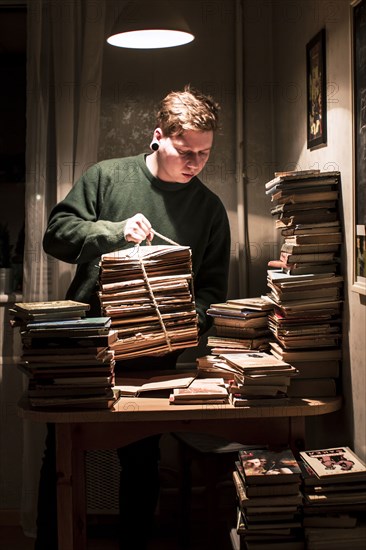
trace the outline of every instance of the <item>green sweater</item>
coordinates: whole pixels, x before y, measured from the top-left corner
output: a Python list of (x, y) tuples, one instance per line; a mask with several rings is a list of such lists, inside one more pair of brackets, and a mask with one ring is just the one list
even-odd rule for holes
[[(133, 246), (124, 239), (124, 230), (127, 219), (140, 212), (148, 219), (156, 231), (183, 246), (189, 246), (192, 252), (195, 298), (201, 332), (207, 330), (209, 323), (205, 312), (211, 303), (220, 302), (226, 299), (230, 249), (230, 230), (227, 215), (221, 200), (196, 177), (186, 184), (164, 182), (154, 177), (146, 166), (145, 154), (133, 157), (103, 161), (91, 167), (75, 184), (64, 200), (55, 206), (51, 213), (43, 242), (45, 252), (62, 261), (77, 264), (77, 270), (66, 297), (91, 304), (90, 315), (98, 315), (100, 311), (98, 292), (99, 261), (102, 254)], [(154, 236), (153, 245), (167, 243)]]

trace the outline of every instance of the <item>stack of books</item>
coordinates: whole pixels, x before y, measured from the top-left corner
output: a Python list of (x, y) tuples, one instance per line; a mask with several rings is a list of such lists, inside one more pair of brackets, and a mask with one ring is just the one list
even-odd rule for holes
[(110, 319), (103, 317), (85, 317), (90, 305), (69, 300), (58, 301), (23, 303), (15, 303), (10, 312), (12, 316), (12, 326), (19, 327), (22, 343), (22, 354), (17, 367), (29, 378), (27, 394), (31, 406), (38, 408), (66, 409), (75, 408), (111, 408), (119, 395), (114, 388), (114, 352), (108, 348), (117, 338), (117, 333), (110, 329)]
[(271, 333), (268, 328), (268, 314), (273, 309), (273, 305), (265, 298), (261, 297), (253, 297), (255, 298), (237, 299), (230, 299), (223, 303), (211, 304), (210, 308), (207, 310), (207, 314), (213, 318), (213, 323), (216, 335), (208, 337), (208, 347), (210, 347), (212, 355), (217, 355), (227, 352), (241, 352), (245, 350), (257, 350), (264, 351), (269, 349), (269, 341), (271, 337)]
[(303, 512), (303, 525), (308, 550), (327, 549), (366, 548), (366, 520), (365, 516), (366, 504), (366, 466), (360, 458), (348, 447), (335, 447), (325, 449), (301, 451), (299, 464), (302, 470), (304, 503)]
[(190, 247), (172, 246), (138, 246), (133, 248), (103, 255), (100, 262), (100, 287), (99, 296), (103, 315), (111, 318), (112, 328), (118, 331), (118, 340), (111, 347), (115, 351), (115, 360), (129, 359), (149, 355), (160, 355), (175, 350), (196, 346), (198, 342), (198, 325), (193, 292), (193, 283), (191, 253)]
[(341, 355), (341, 316), (343, 277), (338, 273), (339, 267), (340, 246), (342, 241), (338, 211), (338, 194), (339, 172), (324, 172), (310, 171), (279, 174), (265, 186), (275, 205), (270, 212), (278, 217), (276, 224), (284, 238), (281, 248), (280, 259), (269, 262), (270, 269), (267, 275), (268, 292), (267, 297), (273, 306), (273, 311), (269, 316), (269, 327), (274, 337), (270, 344), (274, 356), (292, 364), (300, 372), (288, 391), (291, 397), (328, 397), (336, 395)]
[(261, 400), (265, 398), (286, 398), (291, 379), (298, 373), (295, 368), (289, 364), (281, 360), (276, 359), (273, 355), (263, 352), (252, 352), (250, 353), (244, 353), (222, 354), (220, 357), (220, 365), (223, 370), (225, 369), (225, 363), (229, 367), (232, 379), (228, 384), (228, 388), (230, 401), (235, 407), (244, 407), (255, 403), (257, 399)]
[(240, 542), (239, 548), (284, 548), (304, 548), (301, 518), (301, 512), (303, 497), (300, 490), (301, 476), (301, 471), (294, 455), (291, 450), (252, 449), (239, 451), (233, 474), (233, 479), (237, 497), (237, 516), (236, 535)]
[(339, 195), (338, 186), (340, 176), (339, 172), (321, 172), (317, 169), (299, 172), (275, 173), (275, 178), (265, 184), (266, 194), (271, 196), (272, 207), (271, 214), (277, 217), (276, 227), (280, 229), (284, 239), (281, 249), (280, 259), (274, 267), (282, 267), (285, 271), (293, 274), (321, 272), (330, 273), (336, 271), (339, 257), (339, 246), (342, 241), (338, 209), (338, 201)]

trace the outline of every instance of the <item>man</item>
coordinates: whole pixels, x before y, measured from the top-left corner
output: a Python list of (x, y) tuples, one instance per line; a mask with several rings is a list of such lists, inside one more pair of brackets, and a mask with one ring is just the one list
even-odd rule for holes
[[(213, 143), (214, 132), (218, 125), (218, 105), (209, 97), (187, 86), (181, 91), (169, 93), (161, 102), (151, 144), (152, 154), (103, 161), (90, 168), (76, 183), (66, 198), (53, 208), (43, 242), (44, 250), (59, 260), (77, 264), (77, 270), (66, 297), (91, 304), (90, 315), (100, 315), (100, 307), (98, 295), (99, 258), (103, 254), (154, 239), (154, 244), (167, 244), (154, 235), (154, 231), (182, 245), (191, 247), (195, 298), (201, 335), (210, 327), (206, 313), (209, 304), (226, 300), (230, 247), (230, 231), (227, 215), (221, 200), (197, 178), (208, 161)], [(122, 468), (120, 498), (121, 530), (121, 548), (144, 548), (156, 506), (159, 490), (158, 466), (159, 454), (159, 436), (153, 436), (118, 450)], [(39, 502), (37, 550), (55, 548), (55, 536), (52, 542), (40, 542), (44, 533), (49, 534), (51, 522), (47, 514), (50, 504), (45, 504), (46, 495), (41, 494), (49, 490), (42, 474), (50, 468), (46, 452), (41, 474)], [(173, 352), (161, 357), (147, 357), (137, 360), (120, 362), (116, 367), (117, 372), (142, 366), (146, 368), (174, 368), (179, 353)], [(50, 430), (49, 441), (51, 450), (53, 437)]]

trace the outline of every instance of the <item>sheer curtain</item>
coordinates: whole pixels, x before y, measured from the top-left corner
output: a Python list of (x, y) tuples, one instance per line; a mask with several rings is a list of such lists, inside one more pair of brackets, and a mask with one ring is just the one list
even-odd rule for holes
[[(28, 0), (27, 55), (27, 125), (26, 148), (26, 209), (23, 301), (29, 302), (63, 298), (73, 275), (73, 267), (46, 256), (42, 250), (42, 240), (51, 208), (68, 193), (73, 183), (88, 166), (97, 161), (102, 65), (105, 19), (105, 0), (75, 0), (68, 2), (61, 0)], [(24, 422), (23, 431), (23, 483), (21, 521), (25, 533), (34, 536), (39, 472), (44, 442), (45, 426)]]

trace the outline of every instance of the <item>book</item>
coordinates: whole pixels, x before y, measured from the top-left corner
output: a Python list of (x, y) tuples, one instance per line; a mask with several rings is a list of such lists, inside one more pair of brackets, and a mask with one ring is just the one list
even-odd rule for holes
[(282, 203), (275, 205), (270, 211), (272, 215), (280, 214), (286, 216), (295, 215), (299, 212), (303, 213), (309, 211), (314, 215), (315, 210), (334, 209), (337, 203), (336, 199), (331, 201), (317, 201), (297, 203)]
[(255, 309), (243, 306), (241, 303), (229, 303), (226, 302), (222, 303), (217, 303), (211, 304), (209, 309), (207, 310), (207, 314), (212, 315), (218, 314), (223, 315), (239, 316), (240, 313), (242, 318), (256, 318), (260, 316), (265, 316), (267, 313), (267, 307), (265, 310)]
[(146, 396), (147, 393), (151, 392), (152, 396), (155, 392), (160, 392), (166, 390), (171, 390), (175, 388), (187, 388), (197, 376), (197, 372), (176, 373), (174, 372), (164, 375), (153, 376), (145, 379), (137, 378), (127, 378), (119, 379), (119, 384), (115, 387), (120, 390), (121, 395), (127, 395), (138, 396), (142, 395)]
[(287, 374), (294, 370), (290, 364), (276, 358), (271, 354), (263, 352), (251, 352), (249, 353), (236, 353), (232, 354), (228, 353), (221, 354), (220, 358), (229, 364), (237, 368), (238, 372), (249, 374), (261, 374), (269, 372), (280, 374)]
[(284, 273), (291, 275), (311, 274), (320, 273), (336, 273), (338, 268), (337, 262), (329, 263), (317, 262), (319, 263), (300, 263), (286, 264), (283, 268)]
[(234, 470), (232, 476), (238, 499), (241, 509), (261, 507), (264, 506), (282, 506), (293, 505), (298, 506), (302, 504), (303, 500), (302, 493), (298, 490), (296, 494), (290, 494), (250, 497), (247, 495), (246, 488), (238, 472)]
[(272, 309), (272, 305), (263, 297), (255, 297), (251, 298), (228, 299), (226, 303), (230, 306), (236, 306), (240, 308), (246, 308), (252, 310), (266, 311)]
[(285, 283), (290, 283), (292, 284), (296, 282), (308, 284), (308, 282), (315, 281), (319, 285), (324, 278), (328, 280), (336, 276), (332, 272), (324, 273), (313, 273), (297, 275), (295, 276), (285, 273), (280, 269), (273, 269), (267, 271), (267, 279), (271, 281), (276, 284)]
[(301, 211), (285, 215), (279, 215), (279, 216), (275, 223), (275, 227), (279, 229), (288, 228), (294, 227), (299, 224), (304, 224), (326, 222), (331, 222), (338, 221), (339, 217), (337, 211), (334, 209), (323, 208), (321, 209), (319, 208), (315, 210)]
[[(315, 258), (317, 254), (333, 252), (338, 252), (339, 248), (339, 243), (326, 243), (304, 244), (297, 244), (289, 243), (285, 241), (281, 247), (281, 252), (292, 255), (299, 254), (312, 254)], [(323, 258), (324, 261), (327, 258)]]
[(300, 451), (300, 458), (313, 470), (317, 477), (321, 479), (326, 478), (343, 478), (344, 481), (351, 479), (354, 474), (363, 474), (366, 480), (366, 464), (348, 447), (334, 447), (334, 448)]
[(202, 401), (206, 399), (222, 400), (222, 402), (228, 402), (228, 393), (223, 381), (223, 379), (221, 384), (211, 380), (213, 379), (196, 379), (187, 388), (174, 388), (170, 398), (170, 403), (178, 403), (183, 401), (187, 402), (187, 401), (195, 403), (198, 401)]
[(244, 450), (239, 451), (239, 459), (242, 465), (244, 477), (247, 485), (264, 484), (289, 483), (299, 483), (301, 478), (301, 471), (299, 466), (295, 457), (290, 449), (278, 450), (280, 451), (268, 450), (252, 450), (248, 451)]
[(101, 396), (81, 396), (51, 397), (47, 398), (43, 397), (30, 397), (29, 400), (31, 407), (36, 408), (59, 409), (63, 410), (96, 409), (111, 409), (116, 404), (120, 397), (118, 390), (112, 390), (111, 395)]
[(293, 184), (299, 187), (306, 185), (315, 185), (319, 186), (323, 183), (335, 183), (338, 181), (340, 173), (336, 171), (305, 170), (304, 170), (298, 171), (278, 171), (273, 174), (276, 176), (265, 184), (265, 189), (268, 190), (274, 187), (278, 184)]
[(297, 245), (306, 244), (324, 244), (328, 243), (341, 244), (342, 242), (342, 234), (339, 232), (335, 233), (303, 234), (299, 235), (299, 234), (284, 237), (287, 244), (293, 244)]
[(296, 481), (293, 483), (263, 484), (247, 484), (245, 478), (242, 464), (240, 460), (235, 461), (235, 466), (245, 486), (245, 490), (248, 497), (261, 496), (270, 496), (279, 495), (298, 494), (300, 481)]
[(90, 305), (85, 303), (71, 300), (58, 300), (54, 301), (26, 302), (16, 302), (13, 307), (14, 311), (20, 314), (27, 315), (51, 313), (60, 312), (66, 312), (71, 313), (76, 310), (80, 310), (87, 311), (90, 309)]
[(342, 350), (338, 348), (319, 349), (291, 350), (286, 350), (281, 347), (277, 342), (270, 342), (271, 349), (271, 353), (277, 358), (284, 361), (291, 362), (296, 362), (330, 360), (340, 360), (342, 356)]
[(288, 203), (292, 204), (308, 202), (325, 201), (334, 200), (338, 199), (339, 194), (337, 190), (325, 190), (320, 187), (314, 187), (312, 188), (302, 189), (295, 192), (288, 192), (293, 190), (280, 189), (275, 191), (271, 194), (271, 202), (280, 202), (284, 204)]
[(111, 321), (110, 317), (90, 317), (83, 319), (69, 319), (46, 321), (32, 321), (28, 322), (26, 326), (29, 331), (39, 330), (56, 329), (64, 329), (75, 330), (87, 328), (109, 328), (111, 325)]
[(297, 224), (292, 227), (280, 229), (280, 234), (285, 237), (287, 236), (307, 234), (318, 234), (338, 232), (340, 231), (340, 224), (339, 219), (333, 222), (301, 224)]

